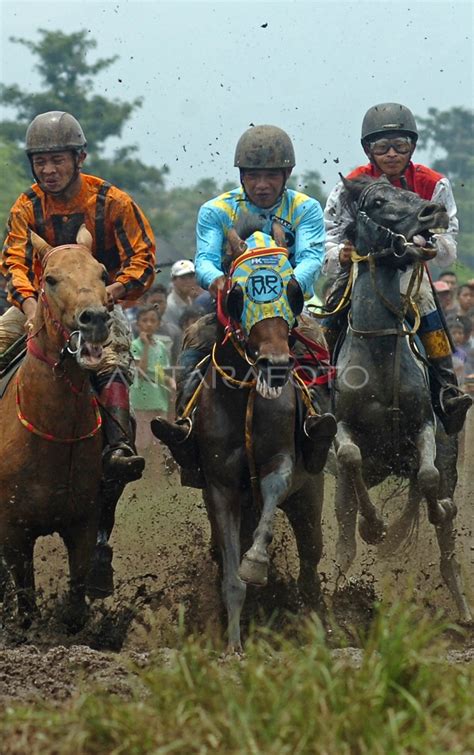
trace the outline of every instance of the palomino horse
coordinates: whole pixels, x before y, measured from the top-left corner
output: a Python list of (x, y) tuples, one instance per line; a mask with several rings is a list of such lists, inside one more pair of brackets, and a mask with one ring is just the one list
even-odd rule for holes
[[(293, 362), (288, 345), (289, 332), (303, 308), (303, 296), (289, 265), (282, 229), (275, 222), (273, 231), (278, 247), (269, 236), (262, 234), (251, 251), (239, 237), (240, 223), (229, 232), (228, 239), (233, 260), (227, 283), (227, 294), (220, 299), (221, 323), (212, 358), (198, 397), (195, 427), (201, 465), (205, 480), (204, 495), (214, 542), (220, 548), (222, 573), (222, 593), (227, 612), (229, 649), (241, 649), (240, 617), (246, 593), (246, 583), (263, 587), (267, 582), (269, 559), (267, 549), (272, 539), (275, 513), (278, 505), (284, 510), (294, 532), (300, 560), (299, 587), (302, 598), (316, 606), (320, 597), (320, 586), (316, 569), (322, 553), (321, 517), (323, 497), (323, 474), (308, 474), (303, 464), (300, 442), (297, 390), (291, 380)], [(255, 225), (240, 233), (250, 243)]]
[(455, 551), (453, 521), (457, 511), (452, 499), (456, 482), (456, 439), (444, 437), (444, 452), (437, 455), (435, 432), (436, 423), (431, 404), (429, 387), (423, 361), (415, 355), (406, 318), (411, 300), (410, 291), (403, 297), (400, 292), (400, 270), (415, 262), (410, 288), (413, 293), (417, 275), (423, 274), (422, 262), (430, 248), (429, 240), (433, 229), (447, 228), (447, 214), (441, 206), (422, 200), (414, 193), (395, 188), (385, 179), (370, 181), (360, 179), (353, 181), (344, 180), (347, 201), (355, 201), (357, 209), (356, 222), (347, 234), (358, 251), (359, 260), (355, 267), (348, 331), (337, 358), (337, 376), (335, 386), (335, 402), (338, 430), (336, 438), (337, 464), (336, 510), (339, 526), (337, 561), (344, 574), (354, 560), (356, 550), (355, 527), (358, 513), (360, 536), (368, 543), (380, 542), (385, 534), (383, 521), (369, 497), (368, 489), (392, 474), (409, 479), (411, 484), (409, 512), (415, 516), (422, 496), (427, 501), (429, 520), (435, 527), (441, 554), (441, 573), (455, 601), (462, 621), (471, 621)]
[(91, 254), (92, 237), (83, 225), (77, 235), (77, 245), (70, 244), (53, 248), (32, 232), (31, 241), (42, 263), (41, 289), (32, 330), (28, 338), (26, 357), (0, 403), (0, 552), (14, 585), (20, 617), (26, 626), (35, 610), (33, 551), (36, 538), (58, 531), (67, 546), (70, 568), (70, 604), (66, 619), (72, 628), (79, 628), (86, 618), (85, 583), (96, 541), (99, 514), (98, 495), (101, 472), (102, 437), (100, 413), (91, 388), (88, 370), (100, 362), (103, 345), (109, 336), (109, 314), (106, 306), (105, 269)]

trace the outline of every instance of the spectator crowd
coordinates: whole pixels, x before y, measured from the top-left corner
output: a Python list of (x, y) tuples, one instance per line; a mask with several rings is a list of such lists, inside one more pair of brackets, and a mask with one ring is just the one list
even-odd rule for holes
[(456, 273), (452, 271), (444, 271), (440, 275), (434, 286), (443, 313), (445, 317), (452, 340), (454, 365), (460, 386), (474, 394), (474, 278), (465, 283), (459, 284)]

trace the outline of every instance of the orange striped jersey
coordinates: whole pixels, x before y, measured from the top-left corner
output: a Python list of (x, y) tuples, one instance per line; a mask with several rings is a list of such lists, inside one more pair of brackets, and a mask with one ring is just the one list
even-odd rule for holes
[(37, 296), (41, 266), (29, 238), (29, 230), (33, 230), (52, 246), (74, 243), (80, 226), (84, 223), (93, 236), (92, 254), (105, 266), (109, 274), (109, 283), (120, 282), (125, 286), (125, 299), (138, 299), (153, 282), (155, 259), (155, 243), (153, 233), (146, 217), (128, 194), (95, 176), (81, 174), (81, 187), (75, 197), (66, 201), (45, 192), (36, 183), (17, 199), (11, 210), (7, 226), (8, 234), (4, 244), (1, 270), (7, 279), (10, 301), (20, 308), (26, 298)]

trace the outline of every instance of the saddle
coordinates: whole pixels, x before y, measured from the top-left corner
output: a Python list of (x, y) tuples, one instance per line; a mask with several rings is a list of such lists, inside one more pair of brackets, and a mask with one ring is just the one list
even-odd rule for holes
[(15, 341), (2, 355), (0, 359), (0, 399), (2, 398), (7, 388), (20, 366), (26, 354), (26, 334)]

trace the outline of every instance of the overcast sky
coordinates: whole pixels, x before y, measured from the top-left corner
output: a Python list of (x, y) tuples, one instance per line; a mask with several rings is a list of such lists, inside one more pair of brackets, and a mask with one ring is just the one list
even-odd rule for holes
[[(167, 185), (187, 185), (210, 175), (221, 181), (238, 177), (233, 165), (234, 146), (240, 134), (252, 123), (271, 123), (286, 129), (294, 140), (298, 173), (313, 169), (320, 171), (328, 189), (336, 182), (338, 169), (345, 171), (364, 161), (359, 142), (361, 120), (369, 105), (392, 100), (406, 104), (422, 117), (429, 108), (473, 107), (473, 2), (424, 1), (310, 2), (299, 0), (278, 2), (225, 0), (218, 2), (175, 2), (120, 0), (62, 0), (58, 2), (1, 0), (1, 52), (2, 82), (19, 84), (26, 92), (38, 90), (39, 76), (33, 69), (34, 59), (26, 49), (9, 41), (11, 35), (35, 40), (38, 27), (70, 33), (86, 28), (99, 45), (89, 61), (118, 54), (121, 58), (97, 79), (98, 87), (108, 98), (130, 100), (141, 95), (145, 101), (124, 129), (123, 144), (138, 143), (143, 161), (160, 166), (166, 162), (172, 170)], [(418, 153), (417, 157), (429, 160), (429, 156)]]

